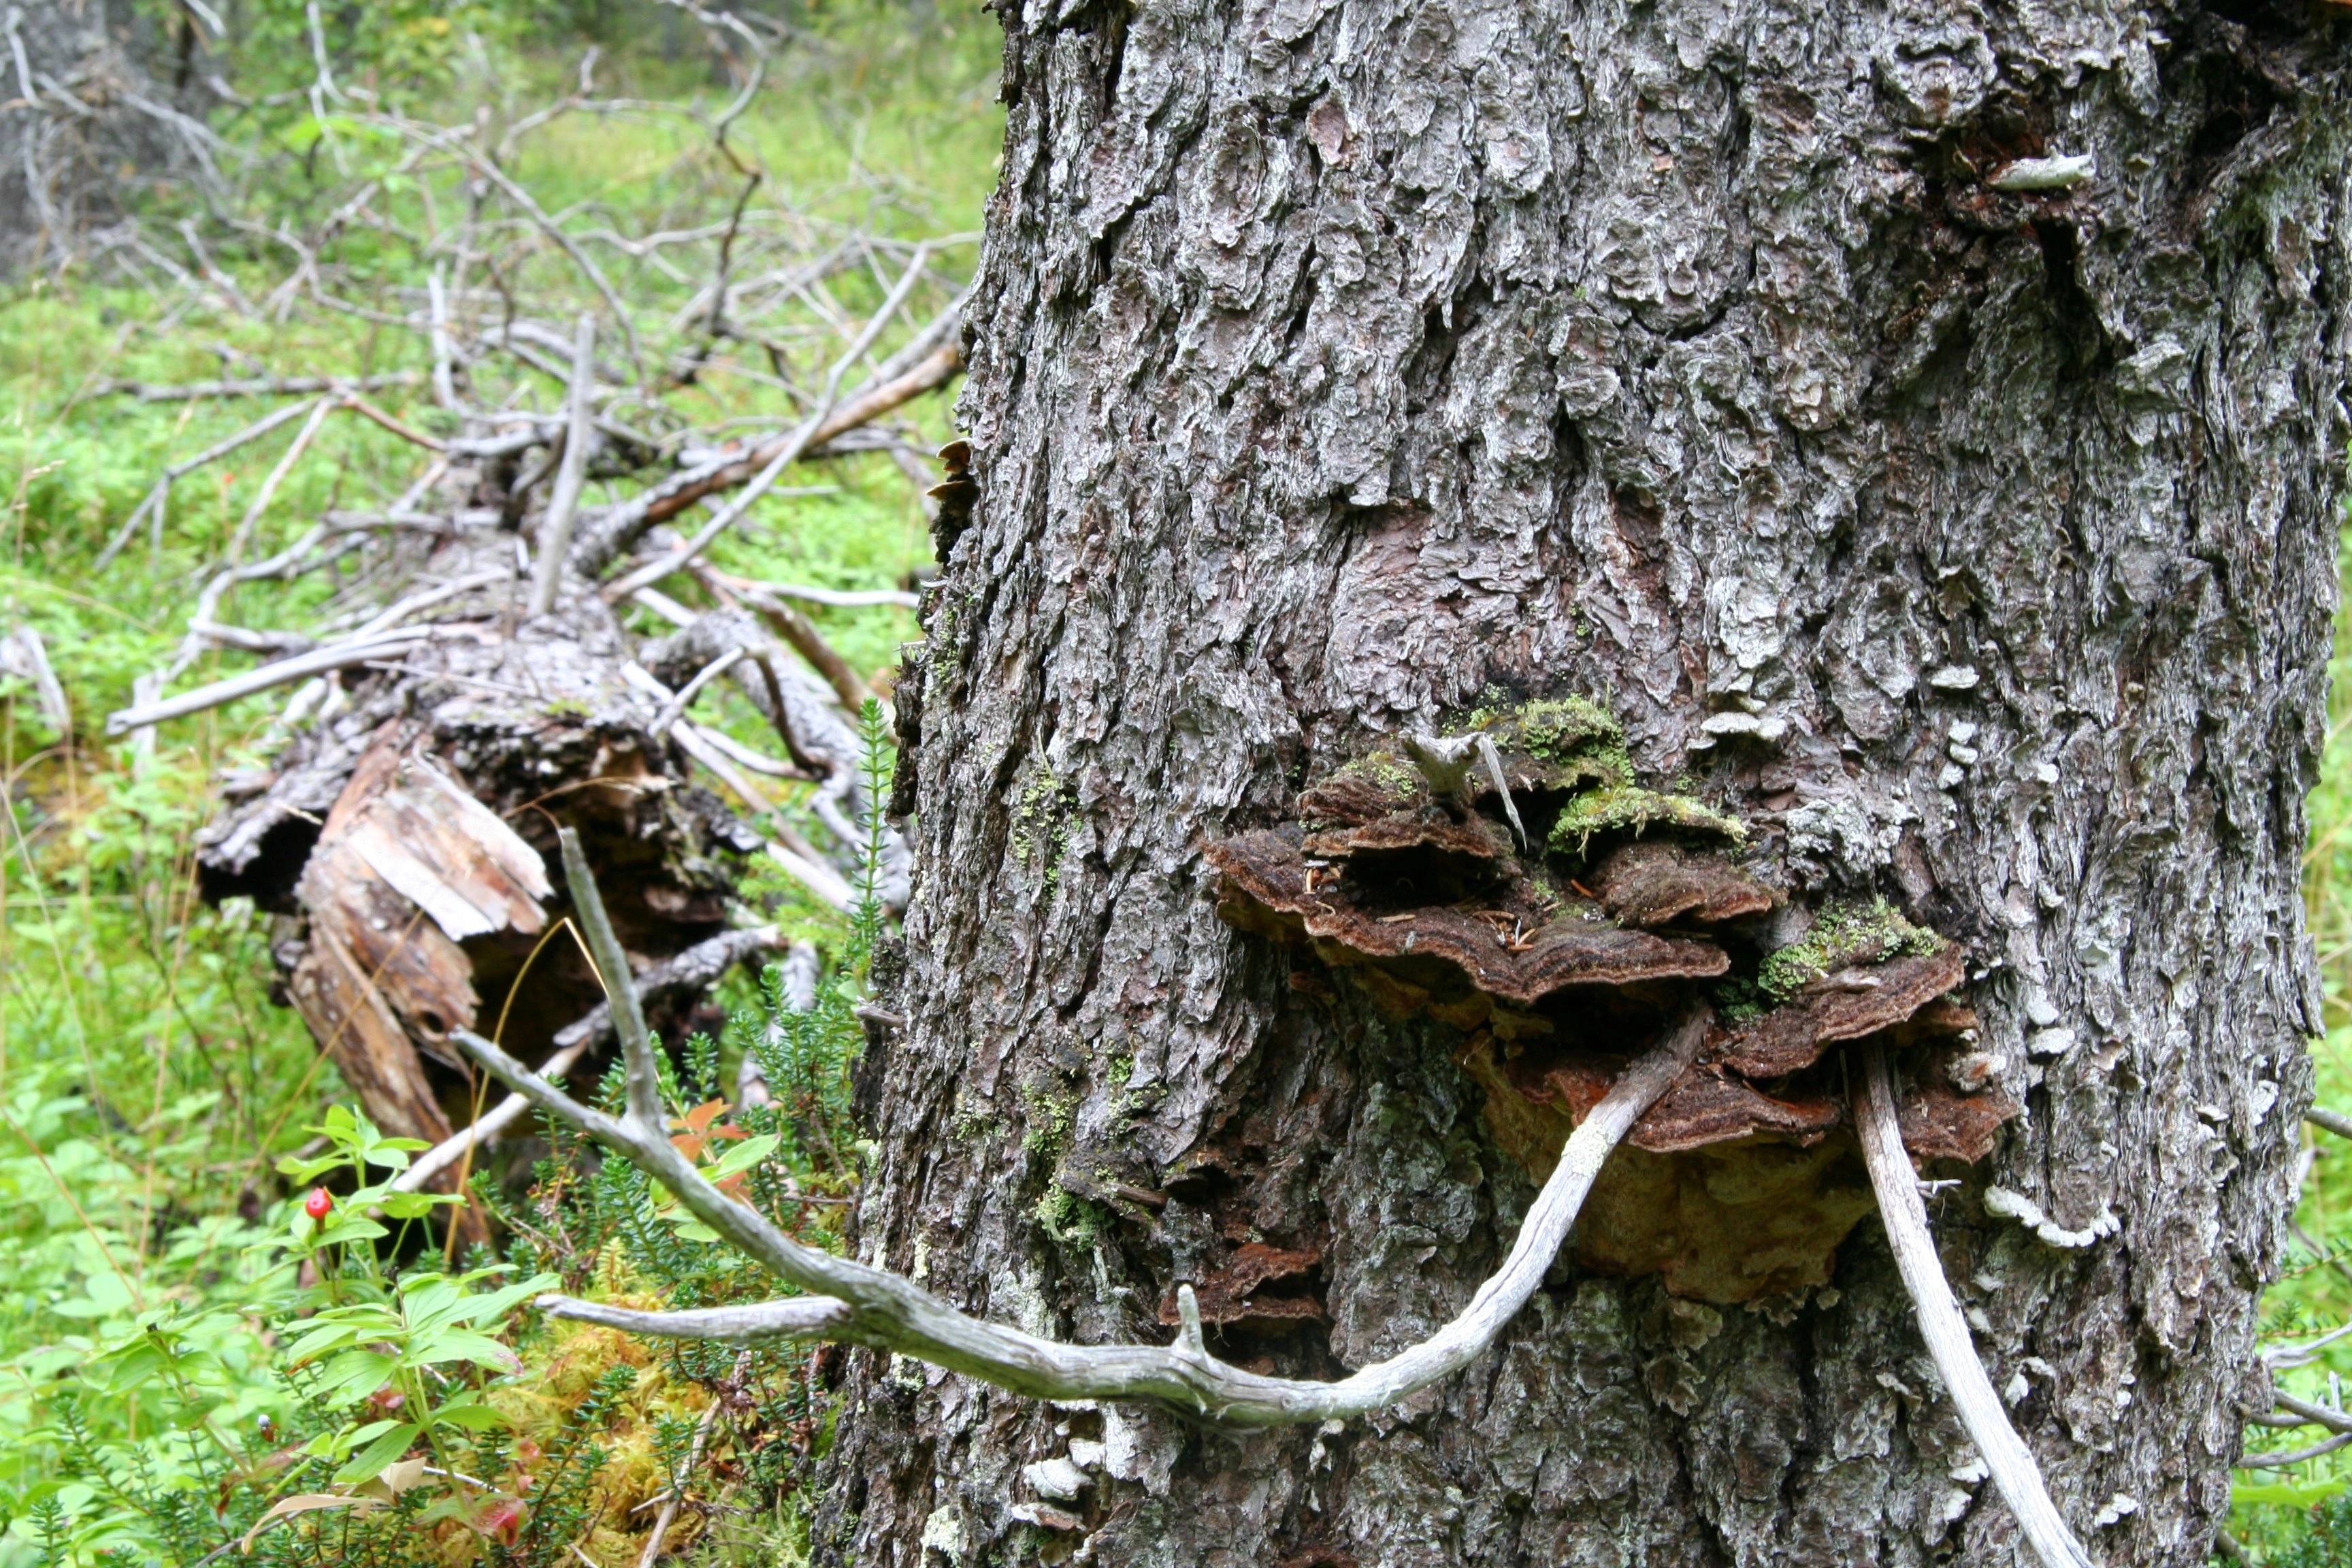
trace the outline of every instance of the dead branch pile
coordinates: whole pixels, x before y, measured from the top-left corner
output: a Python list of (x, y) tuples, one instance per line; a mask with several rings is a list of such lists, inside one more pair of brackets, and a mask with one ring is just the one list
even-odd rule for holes
[[(451, 1037), (479, 1030), (561, 1072), (612, 1032), (593, 1013), (605, 993), (576, 939), (557, 939), (572, 894), (554, 851), (558, 827), (578, 830), (604, 881), (614, 925), (659, 1024), (682, 1024), (719, 973), (777, 947), (773, 930), (746, 924), (731, 900), (744, 857), (763, 857), (834, 906), (845, 906), (869, 815), (856, 711), (877, 695), (797, 605), (914, 601), (906, 585), (852, 595), (729, 575), (705, 556), (798, 466), (880, 451), (925, 486), (934, 468), (901, 412), (959, 370), (961, 283), (950, 264), (971, 237), (907, 240), (825, 223), (793, 208), (727, 138), (763, 74), (759, 37), (742, 33), (739, 95), (713, 115), (668, 212), (629, 233), (603, 207), (550, 208), (511, 171), (520, 142), (559, 116), (695, 112), (595, 96), (587, 62), (574, 93), (495, 132), (486, 120), (445, 126), (388, 112), (321, 69), (315, 95), (402, 153), (350, 191), (315, 232), (270, 235), (292, 264), (269, 289), (190, 269), (158, 283), (266, 320), (331, 311), (407, 335), (418, 368), (360, 382), (256, 363), (200, 385), (110, 384), (109, 394), (151, 400), (239, 397), (276, 403), (238, 433), (170, 464), (112, 533), (106, 558), (164, 539), (176, 483), (258, 442), (278, 452), (220, 555), (197, 580), (179, 648), (108, 722), (121, 735), (267, 692), (282, 704), (263, 742), (268, 766), (223, 780), (224, 807), (200, 838), (200, 881), (207, 898), (248, 897), (278, 918), (273, 947), (284, 990), (379, 1125), (447, 1142), (479, 1094)], [(275, 500), (331, 420), (367, 420), (415, 448), (412, 480), (376, 505), (281, 521)], [(361, 305), (339, 241), (358, 231), (414, 257), (421, 287), (373, 290), (394, 309)], [(253, 590), (320, 576), (332, 589), (304, 625), (268, 624), (270, 600)], [(731, 688), (772, 731), (751, 744), (698, 719), (696, 707)], [(712, 381), (761, 389), (761, 412), (712, 421)], [(200, 660), (225, 650), (254, 658), (242, 672), (191, 685)], [(405, 384), (440, 412), (392, 413), (384, 394)], [(457, 192), (419, 219), (394, 190)], [(904, 897), (895, 839), (883, 897)]]

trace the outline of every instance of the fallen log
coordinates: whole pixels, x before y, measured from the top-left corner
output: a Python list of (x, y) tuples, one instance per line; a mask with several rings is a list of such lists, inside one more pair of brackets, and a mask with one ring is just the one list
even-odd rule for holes
[[(435, 419), (362, 395), (429, 382), (416, 370), (352, 381), (272, 364), (182, 387), (110, 382), (101, 390), (150, 402), (302, 396), (164, 468), (110, 538), (108, 561), (145, 529), (160, 548), (173, 482), (238, 453), (268, 455), (223, 556), (201, 572), (187, 634), (165, 668), (140, 678), (107, 728), (151, 748), (158, 727), (276, 691), (284, 707), (255, 742), (265, 765), (237, 769), (195, 847), (199, 890), (210, 901), (246, 898), (270, 916), (277, 999), (296, 1008), (377, 1125), (437, 1145), (408, 1181), (446, 1185), (514, 1110), (502, 1106), (464, 1138), (481, 1080), (451, 1043), (458, 1031), (486, 1033), (552, 1073), (592, 1066), (612, 1045), (598, 969), (557, 930), (573, 908), (555, 836), (574, 831), (608, 889), (609, 915), (656, 1026), (677, 1042), (721, 973), (769, 952), (773, 932), (749, 928), (735, 894), (744, 865), (762, 855), (836, 910), (855, 903), (859, 859), (875, 836), (858, 722), (868, 688), (793, 603), (907, 604), (903, 589), (792, 587), (687, 574), (727, 528), (776, 496), (811, 493), (778, 484), (792, 465), (907, 446), (907, 428), (871, 426), (957, 374), (962, 284), (934, 263), (969, 239), (830, 241), (840, 255), (900, 258), (877, 306), (856, 319), (799, 290), (730, 291), (721, 225), (711, 306), (671, 367), (649, 369), (643, 331), (565, 222), (492, 166), (478, 212), (450, 239), (462, 261), (399, 314), (328, 298), (317, 248), (366, 208), (370, 186), (347, 194), (263, 309), (282, 313), (305, 300), (415, 335), (428, 360)], [(282, 527), (283, 480), (362, 419), (418, 448), (414, 482), (359, 510)], [(721, 342), (757, 341), (781, 405), (702, 426), (709, 400), (668, 401), (694, 368), (729, 368)], [(331, 567), (336, 579), (316, 625), (247, 625), (254, 584), (291, 582)], [(370, 123), (409, 144), (408, 164), (464, 152), (456, 131), (384, 117)], [(594, 291), (559, 299), (519, 263), (551, 243)], [(764, 718), (774, 738), (724, 735), (712, 710), (731, 689)], [(504, 355), (520, 355), (562, 386), (560, 409), (527, 374), (500, 389)], [(903, 850), (885, 833), (884, 900), (904, 901)], [(671, 623), (647, 637), (621, 618), (644, 608)], [(255, 655), (254, 667), (208, 679), (222, 656)], [(499, 258), (495, 292), (466, 275)], [(681, 514), (707, 500), (717, 515), (688, 530)]]

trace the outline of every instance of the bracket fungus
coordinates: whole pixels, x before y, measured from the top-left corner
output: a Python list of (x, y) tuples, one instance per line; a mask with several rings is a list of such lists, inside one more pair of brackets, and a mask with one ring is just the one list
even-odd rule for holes
[(1768, 949), (1769, 917), (1784, 902), (1739, 862), (1745, 825), (1716, 806), (1639, 780), (1616, 721), (1596, 704), (1575, 699), (1523, 703), (1447, 737), (1412, 734), (1336, 768), (1302, 793), (1297, 826), (1244, 833), (1203, 847), (1220, 879), (1220, 914), (1240, 929), (1301, 946), (1398, 1015), (1427, 1016), (1461, 1031), (1460, 1063), (1486, 1089), (1489, 1132), (1540, 1180), (1565, 1141), (1631, 1059), (1701, 999), (1717, 1011), (1698, 1057), (1644, 1112), (1594, 1188), (1576, 1237), (1586, 1267), (1618, 1274), (1660, 1273), (1674, 1293), (1726, 1304), (1827, 1281), (1839, 1243), (1874, 1205), (1834, 1047), (1864, 1039), (1888, 1044), (1922, 1067), (1900, 1115), (1905, 1143), (1916, 1160), (1981, 1161), (2017, 1105), (1981, 1075), (1969, 1093), (1951, 1068), (1975, 1040), (1975, 1017), (1946, 997), (1965, 977), (1959, 952), (1881, 903), (1826, 906), (1798, 942)]

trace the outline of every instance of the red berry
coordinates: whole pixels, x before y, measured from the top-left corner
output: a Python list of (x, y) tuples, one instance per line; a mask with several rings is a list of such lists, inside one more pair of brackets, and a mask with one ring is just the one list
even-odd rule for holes
[(304, 1202), (304, 1212), (315, 1222), (322, 1222), (333, 1208), (333, 1198), (327, 1189), (320, 1187), (313, 1190)]

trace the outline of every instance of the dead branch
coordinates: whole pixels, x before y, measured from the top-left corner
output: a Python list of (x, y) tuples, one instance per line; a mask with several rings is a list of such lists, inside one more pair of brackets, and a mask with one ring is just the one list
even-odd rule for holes
[(553, 608), (570, 544), (574, 512), (584, 480), (593, 431), (590, 415), (594, 373), (595, 321), (584, 312), (578, 319), (572, 348), (569, 398), (569, 422), (553, 493), (541, 528), (539, 554), (530, 606), (532, 616), (545, 616)]
[[(637, 973), (635, 983), (641, 994), (653, 999), (700, 995), (721, 976), (748, 961), (780, 946), (780, 932), (772, 926), (725, 932)], [(494, 1142), (529, 1109), (530, 1100), (516, 1093), (506, 1097), (469, 1125), (421, 1155), (391, 1185), (396, 1191), (421, 1191), (442, 1172), (460, 1163), (470, 1150)], [(559, 1082), (584, 1055), (608, 1048), (615, 1037), (609, 1000), (555, 1035), (554, 1051), (540, 1069), (540, 1077)]]
[(168, 466), (148, 494), (110, 540), (92, 568), (101, 573), (134, 535), (140, 522), (152, 513), (161, 531), (161, 510), (166, 503), (171, 487), (178, 479), (236, 450), (282, 426), (310, 413), (312, 405), (296, 404), (278, 409), (256, 423), (190, 458)]
[(2053, 1503), (2034, 1457), (2013, 1428), (1977, 1352), (1937, 1257), (1913, 1166), (1903, 1144), (1897, 1106), (1884, 1045), (1874, 1040), (1862, 1046), (1862, 1071), (1855, 1110), (1863, 1150), (1892, 1250), (1930, 1354), (1969, 1435), (2042, 1568), (2092, 1568), (2092, 1562)]
[[(803, 425), (780, 439), (688, 470), (610, 510), (573, 545), (573, 570), (589, 578), (632, 548), (649, 528), (671, 519), (708, 496), (750, 483), (760, 475), (782, 472), (776, 458), (788, 451), (797, 455), (862, 425), (945, 383), (961, 365), (960, 352), (950, 345), (933, 350), (922, 362), (865, 385), (836, 410)], [(659, 580), (643, 569), (632, 574), (641, 586)], [(683, 547), (668, 553), (681, 564), (694, 554)], [(856, 345), (856, 353), (844, 355), (840, 364), (851, 363), (866, 345)], [(624, 596), (616, 584), (606, 591), (611, 601)], [(960, 316), (960, 306), (951, 306), (940, 321)]]
[(309, 376), (257, 377), (206, 381), (183, 384), (159, 384), (123, 380), (109, 381), (93, 389), (92, 395), (125, 395), (148, 404), (263, 396), (302, 396), (353, 391), (381, 391), (416, 384), (421, 377), (415, 372), (377, 373), (352, 379)]
[(43, 638), (33, 626), (24, 622), (0, 638), (0, 673), (24, 679), (31, 685), (44, 721), (60, 737), (70, 737), (73, 729), (70, 705), (49, 661)]
[(777, 596), (758, 588), (735, 589), (716, 576), (697, 571), (698, 577), (720, 596), (733, 595), (751, 607), (777, 635), (825, 679), (845, 709), (857, 712), (866, 701), (876, 700), (873, 691), (803, 613)]
[(888, 605), (913, 610), (920, 608), (919, 595), (900, 590), (840, 590), (744, 578), (707, 566), (701, 570), (710, 581), (739, 595), (765, 595), (839, 607), (856, 607)]
[(427, 634), (416, 631), (337, 645), (280, 660), (175, 697), (131, 706), (108, 715), (107, 734), (117, 736), (221, 706), (273, 687), (377, 660), (401, 658), (428, 639)]
[[(810, 1247), (785, 1236), (755, 1209), (725, 1196), (672, 1144), (651, 1043), (626, 979), (613, 994), (626, 1067), (626, 1113), (615, 1118), (569, 1098), (490, 1042), (464, 1030), (451, 1037), (493, 1077), (629, 1160), (670, 1189), (695, 1217), (816, 1301), (771, 1304), (766, 1313), (734, 1308), (722, 1319), (680, 1313), (646, 1313), (625, 1326), (668, 1337), (723, 1338), (777, 1331), (892, 1350), (1036, 1398), (1136, 1400), (1174, 1409), (1220, 1427), (1240, 1429), (1346, 1418), (1391, 1405), (1475, 1360), (1538, 1289), (1609, 1153), (1641, 1115), (1695, 1059), (1711, 1016), (1702, 1005), (1623, 1073), (1572, 1135), (1522, 1226), (1507, 1260), (1458, 1316), (1431, 1339), (1333, 1384), (1267, 1377), (1222, 1363), (1204, 1348), (1198, 1305), (1189, 1283), (1178, 1291), (1184, 1323), (1174, 1345), (1071, 1346), (967, 1316), (903, 1277)], [(629, 972), (575, 835), (559, 835), (581, 921), (602, 973), (625, 977)], [(588, 1318), (614, 1310), (555, 1295), (540, 1300), (551, 1315)]]
[(2306, 1109), (2304, 1119), (2313, 1125), (2340, 1137), (2352, 1139), (2352, 1118), (2315, 1105)]

